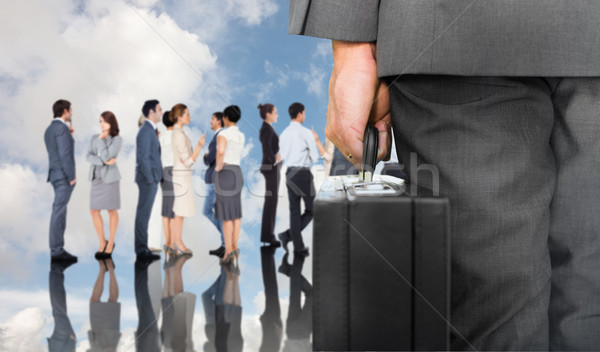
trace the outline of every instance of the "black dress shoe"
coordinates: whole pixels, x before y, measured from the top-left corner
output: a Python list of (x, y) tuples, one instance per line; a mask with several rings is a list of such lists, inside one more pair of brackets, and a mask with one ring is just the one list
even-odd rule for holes
[(289, 277), (292, 266), (288, 263), (288, 257), (289, 253), (285, 253), (282, 259), (282, 262), (278, 269), (278, 272), (283, 274)]
[(214, 255), (220, 257), (218, 258), (222, 258), (224, 254), (225, 250), (225, 248), (224, 246), (220, 246), (219, 248), (211, 250), (209, 250), (209, 255)]
[(61, 273), (65, 271), (68, 267), (76, 263), (74, 262), (76, 261), (55, 261), (51, 263), (51, 271), (57, 271)]
[(160, 258), (160, 256), (152, 253), (151, 251), (147, 250), (146, 250), (138, 254), (137, 255), (137, 260), (139, 261), (146, 262), (150, 262), (161, 259)]
[(287, 236), (288, 232), (289, 231), (286, 231), (279, 234), (278, 233), (278, 237), (281, 242), (281, 244), (286, 252), (288, 251), (287, 245), (290, 241), (289, 237)]
[(60, 261), (69, 262), (77, 262), (77, 257), (71, 254), (66, 251), (64, 251), (60, 254), (55, 256), (51, 256), (51, 262), (56, 262)]
[(268, 242), (265, 243), (267, 243), (269, 247), (278, 248), (281, 246), (281, 242), (274, 239)]
[(309, 255), (309, 251), (308, 247), (305, 247), (298, 250), (294, 250), (294, 254), (296, 255), (307, 256)]

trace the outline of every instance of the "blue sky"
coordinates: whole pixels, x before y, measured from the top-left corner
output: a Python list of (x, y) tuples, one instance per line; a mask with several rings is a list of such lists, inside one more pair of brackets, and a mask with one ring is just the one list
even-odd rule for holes
[[(245, 180), (243, 232), (240, 242), (243, 274), (240, 278), (245, 316), (260, 314), (261, 305), (253, 305), (263, 288), (260, 273), (259, 236), (264, 184), (262, 177), (256, 170), (262, 156), (257, 134), (261, 124), (256, 105), (268, 102), (277, 106), (280, 118), (274, 129), (280, 134), (289, 123), (288, 106), (295, 101), (303, 102), (307, 110), (306, 127), (314, 127), (324, 142), (327, 85), (332, 65), (329, 41), (287, 35), (288, 5), (286, 1), (258, 0), (159, 1), (153, 0), (59, 0), (55, 1), (33, 0), (26, 3), (3, 2), (0, 6), (0, 92), (0, 117), (4, 139), (0, 139), (0, 191), (4, 195), (0, 201), (0, 291), (0, 329), (21, 316), (29, 326), (38, 326), (28, 319), (34, 319), (42, 327), (23, 336), (43, 344), (52, 323), (47, 292), (48, 276), (48, 225), (53, 194), (51, 186), (46, 183), (47, 159), (42, 134), (51, 120), (51, 104), (61, 97), (73, 103), (78, 183), (69, 206), (66, 247), (80, 257), (80, 263), (68, 272), (69, 297), (83, 310), (97, 272), (97, 264), (93, 258), (97, 240), (88, 210), (89, 199), (88, 164), (85, 160), (85, 151), (92, 135), (98, 132), (97, 119), (102, 110), (112, 110), (118, 118), (125, 144), (118, 161), (122, 176), (121, 185), (122, 208), (115, 257), (123, 301), (131, 303), (133, 296), (133, 222), (137, 192), (133, 179), (136, 124), (144, 99), (158, 98), (165, 110), (180, 101), (191, 108), (192, 123), (188, 131), (193, 142), (208, 128), (211, 113), (231, 104), (240, 105), (243, 117), (239, 125), (247, 140), (247, 154), (242, 164)], [(195, 172), (196, 216), (185, 223), (184, 240), (197, 254), (184, 268), (184, 284), (196, 282), (192, 291), (198, 295), (218, 276), (218, 267), (205, 251), (218, 245), (216, 232), (200, 212), (203, 201), (203, 167), (199, 164)], [(288, 228), (287, 196), (282, 182), (276, 231)], [(74, 323), (83, 329), (87, 316), (77, 311)], [(290, 285), (281, 277), (280, 296), (285, 299)], [(23, 314), (36, 307), (41, 309), (41, 316)], [(122, 331), (136, 322), (124, 319)], [(307, 229), (304, 241), (311, 243), (312, 233)], [(309, 279), (311, 267), (308, 260), (304, 271)], [(282, 252), (278, 251), (275, 262), (280, 265)]]

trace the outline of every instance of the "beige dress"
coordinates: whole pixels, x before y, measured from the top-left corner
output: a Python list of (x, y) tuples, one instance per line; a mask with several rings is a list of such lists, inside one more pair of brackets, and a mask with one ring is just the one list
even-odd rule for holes
[(173, 190), (175, 198), (173, 207), (173, 211), (176, 216), (181, 216), (186, 217), (193, 216), (195, 212), (194, 190), (192, 184), (192, 173), (194, 162), (191, 156), (193, 152), (192, 144), (189, 138), (180, 127), (174, 126), (172, 134), (173, 164)]

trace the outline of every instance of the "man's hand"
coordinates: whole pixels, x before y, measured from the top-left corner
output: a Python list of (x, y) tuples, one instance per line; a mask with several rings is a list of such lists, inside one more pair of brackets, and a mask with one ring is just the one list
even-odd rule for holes
[(367, 124), (373, 124), (379, 131), (379, 148), (377, 159), (381, 160), (387, 156), (391, 146), (391, 123), (389, 93), (387, 84), (380, 81), (377, 74), (376, 47), (374, 43), (359, 43), (338, 41), (334, 40), (332, 44), (333, 48), (334, 65), (329, 84), (329, 99), (327, 117), (326, 135), (351, 162), (360, 169), (362, 158), (364, 132)]
[(114, 158), (112, 158), (110, 159), (105, 162), (104, 163), (104, 164), (109, 165), (114, 165), (116, 163), (116, 159)]
[(70, 183), (70, 186), (74, 186), (76, 184), (77, 180), (76, 176), (75, 179), (71, 181), (70, 181), (69, 185)]

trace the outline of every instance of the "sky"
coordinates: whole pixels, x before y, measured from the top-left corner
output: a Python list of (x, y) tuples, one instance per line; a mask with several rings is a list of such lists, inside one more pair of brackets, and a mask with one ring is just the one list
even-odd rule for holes
[[(81, 267), (69, 270), (70, 300), (76, 308), (77, 323), (83, 326), (91, 287), (98, 268), (93, 256), (98, 246), (89, 211), (90, 184), (85, 153), (91, 137), (99, 132), (98, 119), (102, 111), (109, 110), (116, 114), (124, 143), (117, 162), (122, 176), (120, 222), (116, 240), (115, 261), (123, 273), (122, 282), (132, 281), (133, 272), (133, 224), (138, 191), (133, 181), (135, 162), (135, 135), (143, 101), (157, 98), (165, 111), (177, 103), (185, 103), (190, 109), (192, 121), (187, 131), (193, 143), (206, 131), (208, 144), (212, 136), (209, 126), (211, 114), (233, 103), (241, 108), (242, 118), (238, 125), (246, 137), (245, 156), (241, 165), (244, 175), (242, 234), (240, 239), (241, 259), (246, 275), (241, 276), (242, 296), (249, 316), (260, 314), (262, 306), (250, 304), (261, 300), (259, 237), (265, 180), (257, 170), (262, 156), (258, 134), (261, 123), (257, 108), (258, 103), (273, 103), (278, 109), (280, 117), (274, 128), (279, 135), (289, 123), (288, 106), (297, 101), (306, 105), (306, 126), (315, 129), (323, 142), (327, 99), (327, 85), (332, 66), (330, 41), (287, 34), (288, 2), (275, 0), (189, 0), (167, 1), (145, 0), (28, 0), (0, 2), (0, 119), (3, 135), (0, 139), (0, 271), (0, 330), (12, 332), (13, 340), (20, 337), (33, 338), (34, 345), (22, 351), (36, 350), (44, 342), (52, 323), (47, 287), (49, 266), (48, 230), (53, 194), (52, 186), (46, 182), (48, 162), (42, 135), (52, 119), (52, 104), (59, 98), (72, 102), (77, 176), (78, 181), (68, 207), (66, 249), (79, 256)], [(194, 186), (196, 194), (196, 216), (185, 220), (183, 234), (185, 243), (197, 253), (184, 270), (184, 281), (197, 285), (197, 295), (219, 275), (215, 259), (203, 253), (218, 246), (218, 233), (201, 214), (204, 190), (204, 166), (198, 164), (194, 172)], [(285, 184), (281, 183), (276, 232), (287, 229), (289, 222)], [(135, 303), (125, 311), (125, 331), (135, 325)], [(321, 162), (313, 165), (317, 188), (322, 178)], [(121, 287), (123, 297), (133, 298), (132, 284)], [(312, 244), (311, 226), (304, 233), (305, 243)], [(150, 231), (160, 231), (160, 220), (153, 219)], [(284, 301), (288, 284), (282, 281), (280, 293)], [(309, 259), (304, 271), (309, 279), (311, 271)], [(275, 260), (280, 263), (282, 254), (279, 250)]]

